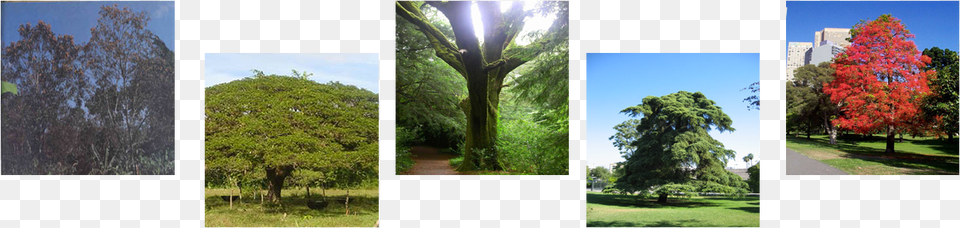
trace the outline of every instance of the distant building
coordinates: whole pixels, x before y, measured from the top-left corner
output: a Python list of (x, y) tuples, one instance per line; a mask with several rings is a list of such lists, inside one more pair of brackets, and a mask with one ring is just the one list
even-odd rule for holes
[(842, 53), (845, 47), (844, 47), (829, 40), (823, 40), (818, 46), (813, 48), (811, 56), (811, 61), (807, 64), (812, 64), (816, 65), (823, 62), (832, 62), (833, 57), (840, 53)]
[(842, 47), (846, 47), (850, 45), (850, 42), (846, 40), (851, 37), (850, 32), (849, 34), (850, 29), (836, 28), (824, 28), (824, 30), (815, 32), (814, 47), (818, 47), (822, 45), (822, 42), (828, 40)]
[(834, 56), (842, 52), (850, 43), (847, 39), (851, 38), (850, 29), (836, 28), (824, 28), (823, 30), (815, 32), (815, 42), (788, 42), (788, 48), (787, 65), (786, 69), (787, 80), (792, 80), (796, 69), (807, 64), (817, 64), (831, 61)]
[(810, 63), (811, 59), (811, 54), (813, 46), (812, 42), (789, 42), (788, 46), (787, 67), (787, 80), (792, 80), (794, 75), (794, 71), (798, 68), (802, 66)]
[(747, 171), (747, 169), (733, 169), (729, 168), (725, 170), (727, 170), (731, 172), (740, 176), (743, 180), (747, 180), (749, 179), (749, 175)]

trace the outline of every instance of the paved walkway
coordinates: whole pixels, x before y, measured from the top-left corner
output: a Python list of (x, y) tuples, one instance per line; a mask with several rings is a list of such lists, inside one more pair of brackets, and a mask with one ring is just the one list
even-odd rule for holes
[(419, 146), (415, 146), (411, 148), (411, 152), (414, 156), (413, 159), (415, 162), (414, 166), (405, 174), (410, 175), (461, 175), (452, 168), (449, 164), (449, 160), (457, 156), (453, 155), (440, 153), (438, 148)]
[(786, 174), (789, 175), (848, 175), (848, 173), (818, 161), (805, 156), (792, 150), (787, 147), (786, 154)]

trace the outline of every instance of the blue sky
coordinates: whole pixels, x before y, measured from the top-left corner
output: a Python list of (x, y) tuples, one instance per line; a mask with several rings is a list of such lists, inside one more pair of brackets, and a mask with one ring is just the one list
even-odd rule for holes
[(2, 2), (2, 10), (2, 41), (4, 46), (20, 39), (18, 29), (21, 24), (29, 23), (35, 25), (41, 20), (51, 25), (52, 30), (58, 35), (73, 35), (76, 43), (86, 43), (90, 37), (90, 29), (95, 27), (99, 18), (99, 10), (102, 5), (111, 5), (116, 4), (121, 7), (127, 6), (136, 12), (146, 11), (150, 18), (147, 29), (160, 37), (170, 49), (175, 50), (175, 8), (173, 0), (164, 2)]
[(743, 99), (751, 95), (750, 91), (739, 91), (759, 79), (759, 54), (752, 53), (736, 54), (647, 54), (587, 53), (587, 150), (588, 166), (595, 167), (600, 165), (608, 167), (610, 163), (624, 161), (617, 148), (613, 146), (608, 137), (614, 134), (613, 126), (631, 118), (619, 112), (625, 108), (640, 104), (645, 96), (662, 96), (680, 91), (701, 92), (708, 98), (716, 102), (733, 121), (734, 132), (725, 132), (711, 131), (710, 135), (724, 144), (726, 148), (735, 150), (737, 154), (734, 160), (729, 162), (728, 167), (745, 168), (742, 157), (750, 153), (759, 156), (759, 110), (748, 110)]
[(917, 36), (913, 40), (921, 52), (924, 48), (937, 47), (950, 49), (955, 51), (960, 50), (960, 27), (958, 7), (958, 1), (946, 2), (851, 2), (790, 1), (786, 2), (787, 10), (787, 42), (813, 42), (815, 32), (827, 27), (836, 28), (850, 28), (861, 20), (872, 20), (883, 14), (891, 14), (902, 21), (910, 32)]
[(304, 71), (314, 74), (309, 79), (323, 83), (333, 81), (338, 81), (344, 84), (354, 85), (379, 94), (379, 60), (377, 54), (357, 54), (337, 53), (315, 54), (301, 54), (297, 53), (287, 54), (230, 53), (210, 53), (205, 56), (205, 87), (253, 76), (250, 70), (255, 69), (262, 71), (266, 74), (291, 75), (291, 70)]

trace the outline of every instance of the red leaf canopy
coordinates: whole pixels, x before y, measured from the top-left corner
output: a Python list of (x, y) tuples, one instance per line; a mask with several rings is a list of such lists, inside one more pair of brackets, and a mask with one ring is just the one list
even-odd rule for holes
[(835, 80), (824, 85), (824, 92), (830, 96), (832, 102), (840, 106), (842, 114), (831, 123), (842, 128), (853, 130), (858, 133), (871, 133), (889, 126), (894, 126), (897, 130), (909, 127), (919, 112), (919, 107), (923, 97), (931, 92), (926, 83), (930, 77), (935, 77), (935, 72), (931, 70), (924, 71), (923, 69), (932, 59), (922, 55), (911, 39), (914, 37), (900, 20), (889, 15), (882, 15), (876, 20), (858, 23), (851, 31), (852, 39), (851, 45), (843, 52), (836, 56), (831, 67), (835, 69)]

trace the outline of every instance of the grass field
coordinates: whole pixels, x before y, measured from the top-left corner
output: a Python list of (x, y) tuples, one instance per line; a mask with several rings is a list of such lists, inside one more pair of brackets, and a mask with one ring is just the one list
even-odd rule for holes
[(809, 139), (803, 136), (799, 137), (788, 135), (786, 144), (787, 148), (824, 163), (854, 175), (957, 175), (960, 168), (960, 158), (958, 158), (960, 147), (956, 141), (950, 142), (927, 137), (905, 137), (902, 143), (898, 142), (895, 146), (896, 154), (885, 154), (886, 142), (884, 136), (874, 136), (862, 139), (848, 139), (838, 138), (837, 145), (829, 145), (829, 138), (824, 135), (814, 135)]
[[(321, 210), (313, 210), (306, 206), (307, 198), (304, 189), (283, 189), (282, 207), (275, 205), (267, 204), (261, 205), (259, 198), (245, 196), (240, 202), (235, 201), (232, 210), (228, 201), (223, 200), (220, 196), (229, 196), (231, 189), (205, 189), (205, 227), (371, 227), (375, 225), (378, 219), (379, 207), (378, 200), (378, 190), (350, 190), (350, 215), (345, 215), (345, 204), (333, 203)], [(333, 190), (327, 189), (326, 194), (328, 201), (336, 202), (335, 198), (343, 198), (346, 194), (346, 190)], [(321, 200), (320, 189), (311, 189), (311, 200)], [(237, 191), (233, 189), (235, 196)]]
[(759, 227), (759, 197), (745, 197), (741, 198), (725, 197), (693, 197), (689, 199), (671, 199), (665, 204), (655, 203), (656, 199), (645, 199), (632, 195), (618, 195), (587, 192), (587, 227)]

